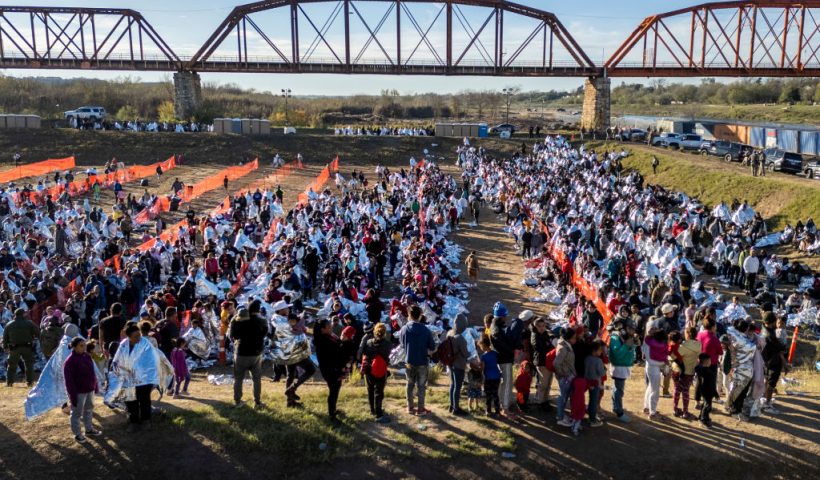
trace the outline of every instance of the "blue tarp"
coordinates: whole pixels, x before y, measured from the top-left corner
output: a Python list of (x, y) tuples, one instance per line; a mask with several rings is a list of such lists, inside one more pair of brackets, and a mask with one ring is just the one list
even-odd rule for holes
[(799, 135), (800, 145), (800, 153), (814, 155), (820, 155), (820, 150), (818, 146), (818, 137), (820, 137), (820, 132), (814, 131), (801, 131)]
[(750, 144), (755, 147), (766, 147), (766, 132), (764, 127), (750, 127)]
[(799, 152), (798, 134), (798, 130), (778, 129), (777, 132), (777, 147), (789, 152)]

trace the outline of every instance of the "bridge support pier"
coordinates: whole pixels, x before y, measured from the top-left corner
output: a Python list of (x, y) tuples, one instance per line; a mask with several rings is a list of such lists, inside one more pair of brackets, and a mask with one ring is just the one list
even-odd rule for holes
[(584, 88), (584, 99), (581, 120), (581, 127), (587, 130), (603, 131), (610, 127), (610, 79), (606, 77), (593, 78), (585, 79)]
[(199, 106), (202, 98), (200, 77), (196, 72), (190, 71), (179, 71), (174, 74), (174, 95), (175, 117), (182, 119), (186, 119), (190, 118)]

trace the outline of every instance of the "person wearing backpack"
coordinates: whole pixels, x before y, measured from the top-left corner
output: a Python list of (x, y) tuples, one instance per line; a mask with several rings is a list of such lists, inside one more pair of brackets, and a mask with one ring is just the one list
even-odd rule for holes
[(384, 412), (382, 407), (384, 396), (384, 389), (388, 375), (387, 364), (392, 347), (392, 343), (388, 340), (386, 325), (379, 323), (373, 327), (373, 336), (365, 341), (362, 350), (362, 360), (361, 369), (366, 381), (370, 409), (377, 423), (389, 423), (390, 419)]
[(449, 412), (458, 416), (467, 415), (466, 411), (460, 408), (459, 401), (467, 367), (467, 362), (469, 354), (466, 340), (462, 335), (467, 327), (467, 319), (464, 315), (460, 314), (454, 319), (454, 326), (448, 333), (446, 338), (442, 343), (442, 347), (449, 344), (449, 355), (441, 355), (442, 348), (439, 348), (439, 358), (440, 362), (449, 368), (451, 383), (449, 391)]

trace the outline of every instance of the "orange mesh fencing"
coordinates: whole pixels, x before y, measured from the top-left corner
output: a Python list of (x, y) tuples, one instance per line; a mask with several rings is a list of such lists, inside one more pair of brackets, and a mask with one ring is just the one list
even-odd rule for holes
[[(258, 168), (258, 158), (246, 165), (229, 167), (218, 172), (195, 184), (184, 189), (182, 195), (180, 203), (188, 202), (208, 192), (222, 187), (226, 176), (230, 182), (246, 175)], [(162, 213), (170, 210), (170, 200), (166, 197), (160, 197), (151, 207), (144, 209), (134, 219), (137, 224), (143, 224), (153, 218)]]
[(308, 201), (310, 191), (317, 192), (321, 190), (325, 183), (329, 181), (332, 175), (335, 175), (339, 168), (339, 157), (337, 156), (333, 161), (326, 165), (313, 182), (306, 188), (304, 192), (299, 194), (297, 198), (299, 204), (306, 204)]
[(233, 181), (250, 173), (258, 168), (258, 158), (246, 165), (229, 167), (195, 184), (192, 189), (188, 189), (185, 193), (184, 201), (189, 201), (202, 195), (212, 190), (223, 187), (224, 178), (227, 177), (229, 181)]
[(297, 160), (293, 160), (279, 168), (272, 174), (262, 179), (253, 182), (244, 188), (240, 190), (231, 196), (226, 197), (222, 204), (212, 211), (211, 216), (221, 215), (230, 209), (231, 202), (231, 198), (236, 196), (245, 194), (259, 189), (263, 190), (267, 188), (272, 188), (280, 184), (295, 171), (303, 168), (303, 163)]
[[(613, 315), (599, 295), (596, 287), (583, 278), (579, 273), (575, 271), (574, 266), (570, 263), (570, 274), (571, 282), (578, 290), (581, 294), (594, 304), (603, 318), (603, 326), (601, 336), (602, 341), (609, 343), (609, 334), (606, 328), (612, 320)], [(563, 262), (566, 257), (566, 253), (556, 245), (550, 245), (549, 252), (550, 256), (559, 264)], [(547, 237), (551, 236), (546, 224), (539, 220), (535, 220)]]
[(157, 167), (161, 168), (163, 172), (173, 169), (177, 166), (175, 156), (171, 156), (167, 160), (147, 165), (137, 165), (105, 174), (103, 185), (109, 187), (113, 185), (116, 179), (121, 183), (124, 183), (141, 179), (156, 174)]
[(37, 176), (49, 173), (54, 171), (67, 170), (71, 169), (75, 167), (75, 158), (72, 156), (67, 158), (57, 159), (49, 159), (44, 161), (18, 166), (11, 169), (0, 172), (0, 183), (5, 183), (27, 177)]
[[(161, 167), (164, 172), (176, 167), (176, 162), (175, 157), (170, 157), (169, 159), (146, 166), (135, 166), (124, 169), (121, 169), (111, 173), (99, 175), (89, 175), (85, 179), (73, 181), (66, 185), (62, 183), (50, 188), (37, 192), (31, 192), (29, 198), (37, 205), (41, 205), (45, 203), (47, 196), (51, 196), (52, 200), (55, 200), (67, 190), (70, 197), (75, 197), (90, 192), (94, 184), (102, 180), (101, 185), (107, 187), (111, 187), (117, 179), (122, 183), (138, 180), (156, 173), (157, 166)], [(18, 195), (15, 200), (19, 206), (23, 199)]]

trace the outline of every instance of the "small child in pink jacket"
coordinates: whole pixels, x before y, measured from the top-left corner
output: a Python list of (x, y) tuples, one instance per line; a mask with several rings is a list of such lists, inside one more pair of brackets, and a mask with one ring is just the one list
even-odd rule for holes
[(170, 355), (170, 360), (174, 370), (175, 388), (173, 398), (180, 398), (180, 386), (184, 383), (182, 391), (182, 395), (188, 395), (188, 391), (187, 391), (190, 380), (190, 375), (186, 361), (186, 355), (184, 350), (187, 342), (184, 338), (179, 338), (175, 340), (175, 346)]

